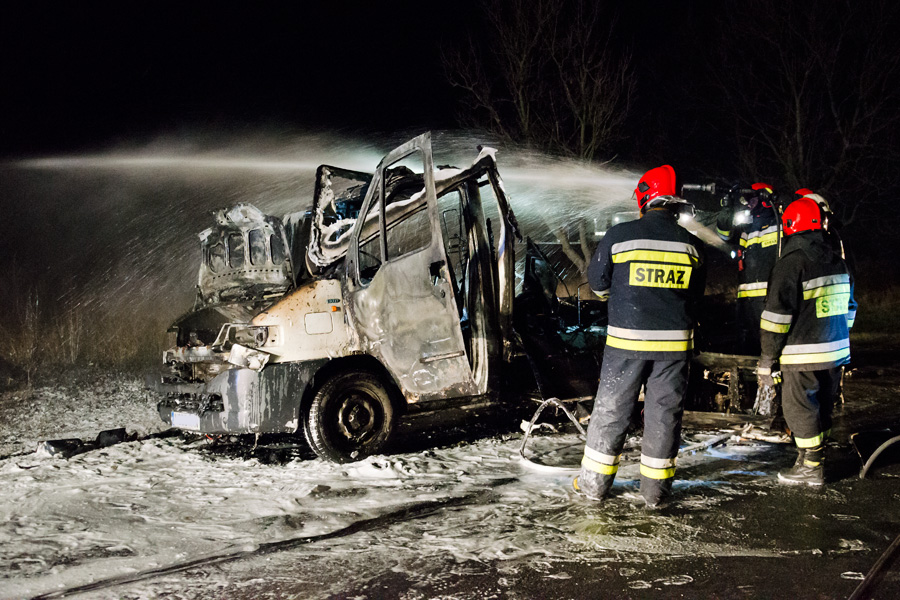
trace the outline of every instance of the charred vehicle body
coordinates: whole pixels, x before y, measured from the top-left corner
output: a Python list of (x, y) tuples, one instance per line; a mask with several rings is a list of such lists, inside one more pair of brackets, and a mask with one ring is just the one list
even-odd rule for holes
[[(373, 175), (324, 165), (318, 168), (313, 210), (277, 219), (245, 204), (216, 213), (216, 225), (200, 234), (202, 255), (195, 307), (171, 326), (172, 347), (164, 353), (165, 372), (153, 384), (164, 396), (157, 406), (162, 419), (173, 427), (204, 434), (303, 433), (311, 448), (322, 458), (338, 461), (355, 460), (379, 451), (390, 437), (399, 415), (458, 407), (491, 406), (503, 397), (593, 399), (606, 332), (605, 302), (558, 296), (562, 277), (549, 256), (519, 232), (491, 149), (483, 148), (469, 168), (434, 168), (429, 133), (403, 144), (383, 158)], [(516, 246), (526, 249), (520, 294), (516, 298)]]

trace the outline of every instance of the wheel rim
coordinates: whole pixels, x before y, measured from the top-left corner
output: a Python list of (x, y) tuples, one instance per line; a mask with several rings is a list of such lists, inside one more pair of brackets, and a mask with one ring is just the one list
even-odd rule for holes
[(349, 442), (354, 445), (360, 445), (365, 443), (373, 437), (373, 432), (377, 431), (376, 425), (381, 412), (378, 403), (369, 396), (359, 392), (353, 392), (344, 398), (337, 412), (337, 424), (339, 433)]

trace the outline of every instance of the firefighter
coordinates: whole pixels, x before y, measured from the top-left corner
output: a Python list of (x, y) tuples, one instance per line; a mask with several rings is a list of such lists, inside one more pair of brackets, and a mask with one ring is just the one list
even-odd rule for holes
[(692, 207), (675, 195), (675, 172), (671, 166), (663, 165), (644, 174), (634, 192), (642, 218), (611, 227), (600, 243), (588, 268), (588, 281), (596, 295), (609, 303), (609, 325), (601, 372), (601, 380), (590, 421), (581, 471), (573, 482), (576, 492), (598, 501), (608, 494), (616, 474), (633, 410), (636, 406), (642, 385), (645, 389), (640, 491), (649, 507), (659, 507), (670, 494), (675, 472), (675, 461), (680, 443), (681, 424), (697, 307), (705, 286), (704, 248), (700, 240), (678, 225), (677, 219), (681, 211)]
[(849, 330), (855, 318), (856, 304), (853, 298), (851, 277), (839, 251), (826, 238), (827, 216), (815, 200), (803, 197), (791, 203), (785, 210), (782, 217), (786, 239), (769, 281), (768, 295), (760, 323), (762, 352), (757, 371), (761, 385), (773, 385), (779, 366), (783, 377), (782, 392), (784, 417), (798, 447), (798, 458), (792, 469), (778, 474), (779, 482), (821, 486), (824, 482), (824, 441), (832, 426), (832, 411), (839, 389), (842, 366), (850, 359)]
[(773, 188), (768, 183), (753, 183), (749, 191), (735, 185), (722, 200), (723, 208), (718, 215), (716, 228), (719, 236), (726, 241), (734, 240), (737, 244), (738, 269), (737, 314), (738, 319), (739, 351), (743, 353), (758, 356), (760, 352), (759, 325), (765, 301), (767, 283), (773, 266), (777, 258), (780, 229), (778, 214), (775, 208)]

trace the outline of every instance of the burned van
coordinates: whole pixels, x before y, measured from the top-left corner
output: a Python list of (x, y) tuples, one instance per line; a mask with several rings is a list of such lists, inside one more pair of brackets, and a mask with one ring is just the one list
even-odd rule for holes
[[(201, 234), (202, 260), (196, 306), (171, 326), (172, 347), (164, 353), (165, 372), (155, 387), (165, 395), (158, 405), (161, 418), (176, 428), (208, 434), (279, 433), (303, 432), (312, 449), (323, 458), (339, 461), (359, 459), (384, 447), (400, 413), (495, 402), (513, 363), (525, 361), (522, 338), (514, 331), (515, 241), (521, 237), (491, 150), (483, 147), (469, 168), (434, 168), (428, 133), (388, 153), (372, 175), (328, 166), (318, 168), (313, 210), (278, 219), (245, 204), (216, 213), (216, 225)], [(570, 356), (589, 360), (586, 394), (596, 385), (601, 328), (593, 327), (592, 341), (573, 344), (558, 336), (536, 348), (548, 361)], [(549, 329), (560, 329), (544, 294), (554, 285), (538, 274), (545, 258), (533, 255), (525, 282), (533, 329), (545, 313)]]

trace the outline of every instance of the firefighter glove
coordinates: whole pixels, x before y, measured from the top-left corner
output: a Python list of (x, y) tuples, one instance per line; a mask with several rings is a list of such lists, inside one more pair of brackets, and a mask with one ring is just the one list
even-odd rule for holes
[(781, 382), (781, 373), (777, 370), (778, 365), (776, 360), (763, 357), (758, 361), (757, 372), (758, 382), (759, 386), (763, 386), (772, 387)]

